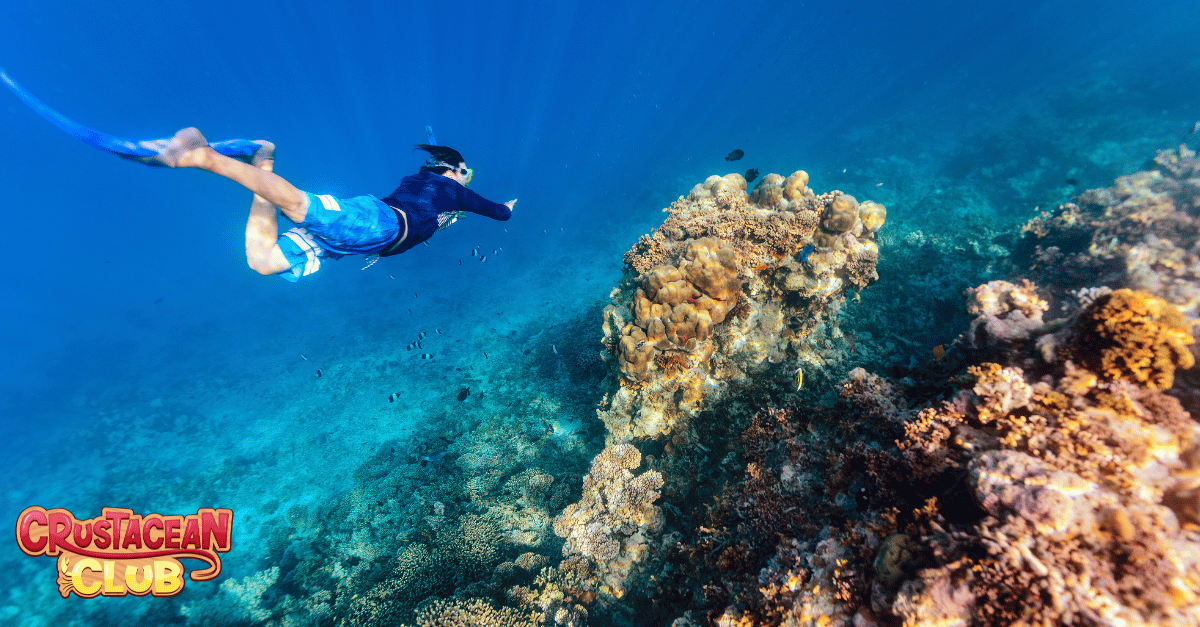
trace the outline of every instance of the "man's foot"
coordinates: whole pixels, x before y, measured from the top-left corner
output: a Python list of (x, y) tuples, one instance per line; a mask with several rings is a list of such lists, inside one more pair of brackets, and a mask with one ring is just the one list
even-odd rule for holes
[(181, 130), (161, 148), (157, 156), (150, 159), (160, 164), (169, 167), (193, 167), (204, 168), (211, 160), (207, 141), (196, 128), (189, 127)]
[(252, 158), (251, 163), (253, 165), (267, 171), (273, 171), (273, 166), (275, 147), (274, 143), (264, 140), (253, 140), (252, 143), (259, 144), (260, 148), (256, 151)]

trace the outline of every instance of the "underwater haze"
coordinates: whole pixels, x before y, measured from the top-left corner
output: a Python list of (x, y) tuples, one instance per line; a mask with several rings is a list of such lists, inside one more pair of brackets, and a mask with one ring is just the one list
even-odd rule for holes
[[(0, 622), (11, 625), (86, 625), (121, 616), (156, 624), (237, 625), (490, 624), (709, 625), (737, 601), (733, 591), (709, 608), (701, 584), (678, 575), (670, 592), (619, 592), (611, 578), (562, 612), (524, 597), (541, 567), (562, 569), (576, 541), (556, 524), (588, 493), (583, 478), (606, 446), (632, 443), (665, 481), (666, 522), (643, 535), (676, 533), (686, 544), (708, 502), (747, 465), (739, 448), (700, 437), (730, 475), (701, 491), (672, 484), (672, 446), (643, 433), (621, 440), (598, 414), (629, 379), (601, 312), (640, 276), (625, 253), (663, 224), (666, 209), (712, 175), (807, 172), (815, 195), (834, 190), (887, 205), (878, 240), (878, 279), (840, 288), (820, 319), (837, 320), (862, 349), (829, 332), (842, 354), (804, 373), (810, 387), (746, 398), (747, 416), (771, 407), (829, 406), (843, 375), (857, 367), (902, 379), (909, 367), (969, 328), (962, 290), (1015, 275), (1022, 223), (1145, 166), (1159, 150), (1195, 145), (1200, 95), (1200, 11), (1191, 0), (957, 2), (811, 1), (409, 2), (90, 2), (49, 0), (0, 4), (0, 66), (47, 105), (91, 128), (124, 137), (163, 138), (194, 125), (209, 139), (268, 139), (277, 146), (275, 173), (313, 194), (385, 196), (424, 163), (427, 125), (475, 171), (470, 189), (495, 202), (520, 199), (507, 223), (471, 214), (411, 251), (369, 263), (350, 255), (292, 283), (248, 269), (242, 240), (252, 194), (231, 181), (201, 171), (147, 167), (94, 149), (56, 128), (6, 91), (0, 94), (0, 187), (4, 188), (0, 325), (0, 521), (15, 522), (26, 507), (66, 508), (82, 521), (108, 507), (168, 515), (215, 507), (234, 510), (233, 543), (216, 581), (191, 581), (172, 597), (60, 598), (52, 558), (26, 556), (10, 541), (0, 561), (17, 583), (0, 596)], [(631, 556), (630, 578), (669, 558), (665, 551)], [(797, 259), (826, 252), (816, 239)]]

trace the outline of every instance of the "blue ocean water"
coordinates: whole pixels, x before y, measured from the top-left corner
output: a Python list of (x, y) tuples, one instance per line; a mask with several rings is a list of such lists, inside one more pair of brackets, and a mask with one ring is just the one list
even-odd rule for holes
[[(475, 393), (537, 395), (545, 372), (498, 380), (504, 364), (533, 349), (559, 355), (553, 329), (589, 311), (621, 278), (623, 251), (662, 220), (661, 209), (709, 175), (755, 168), (768, 172), (810, 171), (813, 189), (873, 195), (888, 205), (891, 228), (946, 233), (960, 216), (998, 225), (1067, 198), (1076, 187), (1104, 185), (1180, 139), (1200, 114), (1200, 11), (1187, 0), (1142, 5), (1125, 2), (805, 2), (360, 2), (129, 2), (112, 5), (52, 0), (0, 5), (0, 65), (48, 104), (91, 127), (129, 137), (163, 137), (195, 125), (211, 139), (265, 137), (279, 146), (275, 172), (313, 193), (384, 196), (424, 161), (412, 148), (431, 125), (440, 143), (456, 147), (475, 171), (472, 189), (497, 202), (519, 198), (512, 220), (502, 224), (472, 215), (412, 251), (363, 270), (360, 258), (341, 259), (295, 285), (251, 272), (244, 264), (242, 235), (250, 197), (241, 187), (206, 173), (148, 168), (95, 151), (55, 129), (6, 93), (0, 94), (0, 187), (5, 191), (0, 241), (8, 266), (0, 276), (0, 475), (0, 520), (13, 521), (26, 506), (64, 507), (91, 517), (103, 506), (183, 513), (217, 505), (245, 512), (238, 531), (262, 545), (275, 507), (326, 501), (351, 488), (354, 471), (393, 439), (415, 452), (437, 453), (430, 429), (462, 418), (454, 396), (468, 379)], [(29, 590), (1, 601), (0, 616), (41, 625), (57, 612), (50, 560), (27, 558), (9, 543), (0, 561), (29, 574)], [(936, 204), (927, 195), (944, 184), (974, 186), (970, 204)], [(241, 578), (262, 568), (263, 549), (228, 556), (227, 571)], [(422, 333), (428, 361), (404, 349)], [(724, 160), (734, 148), (746, 152), (735, 164)], [(595, 418), (577, 411), (571, 424)]]

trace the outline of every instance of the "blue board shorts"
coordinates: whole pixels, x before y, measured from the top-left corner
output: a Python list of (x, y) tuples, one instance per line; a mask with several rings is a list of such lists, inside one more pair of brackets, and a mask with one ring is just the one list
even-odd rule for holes
[(398, 236), (400, 227), (396, 212), (391, 207), (372, 195), (364, 195), (346, 199), (340, 199), (327, 195), (317, 195), (305, 192), (310, 202), (305, 218), (297, 227), (280, 234), (277, 241), (282, 252), (291, 263), (291, 268), (280, 273), (282, 277), (292, 282), (319, 270), (322, 258), (336, 259), (353, 254), (370, 254), (379, 250)]

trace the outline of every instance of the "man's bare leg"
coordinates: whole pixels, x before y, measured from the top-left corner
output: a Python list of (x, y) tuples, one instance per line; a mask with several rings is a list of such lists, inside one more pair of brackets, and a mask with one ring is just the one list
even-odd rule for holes
[[(245, 244), (248, 265), (254, 270), (264, 275), (276, 274), (289, 269), (291, 264), (278, 246), (277, 208), (259, 194), (254, 194), (246, 227)], [(255, 156), (253, 166), (268, 172), (273, 171), (273, 145), (265, 145)]]
[(297, 224), (305, 219), (309, 202), (305, 193), (271, 171), (257, 167), (218, 153), (210, 147), (197, 129), (188, 128), (179, 131), (160, 155), (162, 163), (171, 167), (191, 167), (209, 171), (234, 181), (261, 197), (268, 203), (275, 206)]

